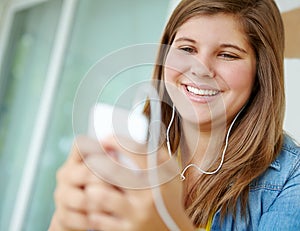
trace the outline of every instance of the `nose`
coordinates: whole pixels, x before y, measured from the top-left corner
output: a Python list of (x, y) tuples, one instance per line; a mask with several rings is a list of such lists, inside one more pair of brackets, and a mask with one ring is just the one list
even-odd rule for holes
[(190, 70), (192, 75), (199, 77), (215, 78), (213, 77), (215, 76), (214, 72), (210, 66), (199, 59), (194, 58), (194, 60), (192, 61)]

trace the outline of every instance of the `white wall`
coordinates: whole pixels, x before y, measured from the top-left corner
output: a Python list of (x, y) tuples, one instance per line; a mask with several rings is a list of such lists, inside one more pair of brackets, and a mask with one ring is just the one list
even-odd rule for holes
[(300, 7), (300, 1), (298, 0), (275, 0), (275, 2), (276, 2), (278, 6), (282, 13), (283, 12), (288, 11), (293, 9), (296, 8)]
[(286, 110), (285, 127), (286, 131), (292, 135), (296, 140), (300, 142), (300, 102), (299, 104), (300, 96), (300, 89), (299, 91), (300, 84), (300, 59), (286, 59), (285, 62), (285, 73), (286, 95)]
[[(292, 135), (296, 140), (300, 142), (300, 102), (299, 104), (300, 96), (300, 89), (299, 91), (300, 83), (300, 59), (285, 59), (285, 73), (286, 95), (286, 110), (285, 127), (286, 131)], [(282, 13), (300, 7), (300, 0), (276, 0), (276, 1)], [(299, 44), (295, 44), (296, 46), (300, 46), (300, 40)], [(296, 22), (299, 24), (300, 22)]]

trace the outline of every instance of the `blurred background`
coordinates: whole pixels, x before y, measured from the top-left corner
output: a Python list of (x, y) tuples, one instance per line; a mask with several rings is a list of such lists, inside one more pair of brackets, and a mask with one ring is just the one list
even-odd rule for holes
[[(0, 197), (0, 230), (23, 231), (36, 231), (47, 230), (54, 209), (53, 198), (53, 191), (55, 187), (55, 172), (67, 157), (74, 137), (72, 127), (72, 106), (77, 87), (91, 66), (106, 55), (121, 48), (136, 44), (147, 43), (157, 43), (169, 14), (179, 0), (47, 0), (0, 0), (0, 180), (1, 184)], [(276, 0), (282, 12), (286, 28), (287, 43), (285, 64), (287, 97), (287, 106), (285, 128), (296, 139), (300, 141), (300, 109), (298, 101), (300, 94), (298, 88), (300, 84), (300, 0)], [(130, 79), (126, 78), (113, 86), (115, 91), (121, 90), (136, 79), (149, 79), (150, 75), (140, 76), (134, 76)], [(105, 100), (110, 101), (110, 97), (108, 93)]]

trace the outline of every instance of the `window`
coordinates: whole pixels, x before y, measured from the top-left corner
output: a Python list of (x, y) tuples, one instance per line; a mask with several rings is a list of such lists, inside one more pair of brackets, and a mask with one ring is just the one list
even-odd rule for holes
[[(0, 229), (21, 230), (47, 230), (54, 209), (53, 198), (53, 191), (55, 187), (55, 172), (67, 157), (74, 136), (72, 129), (72, 106), (76, 90), (81, 80), (92, 65), (109, 53), (121, 48), (140, 43), (155, 43), (159, 41), (168, 11), (168, 1), (155, 0), (151, 1), (129, 0), (91, 0), (87, 1), (61, 0), (42, 1), (26, 0), (20, 8), (9, 11), (16, 1), (9, 1), (8, 8), (12, 22), (9, 27), (5, 53), (2, 57), (0, 81), (0, 148), (1, 180), (3, 189), (0, 193), (1, 214)], [(126, 87), (129, 83), (127, 78), (124, 82), (113, 83), (116, 91)], [(144, 76), (133, 76), (130, 81), (137, 79), (150, 77), (150, 73)], [(111, 94), (107, 94), (105, 100), (110, 101)], [(83, 126), (87, 125), (87, 121), (82, 121)]]
[(35, 6), (14, 11), (13, 18), (9, 32), (8, 40), (4, 54), (4, 58), (1, 66), (0, 85), (0, 162), (1, 165), (0, 172), (2, 188), (0, 192), (1, 215), (0, 222), (0, 230), (6, 230), (9, 224), (14, 208), (13, 204), (16, 200), (17, 195), (24, 169), (24, 164), (28, 156), (28, 152), (35, 123), (35, 118), (38, 111), (41, 97), (46, 78), (48, 65), (54, 37), (57, 26), (62, 1), (56, 0), (46, 3), (36, 4)]

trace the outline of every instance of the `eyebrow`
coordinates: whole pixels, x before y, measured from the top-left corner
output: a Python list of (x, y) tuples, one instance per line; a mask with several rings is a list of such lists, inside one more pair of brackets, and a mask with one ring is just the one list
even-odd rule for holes
[(230, 43), (226, 44), (228, 43), (224, 44), (221, 44), (220, 47), (223, 48), (232, 48), (240, 51), (241, 52), (246, 53), (247, 55), (247, 51), (244, 49), (238, 46), (233, 44), (228, 44)]
[[(244, 49), (236, 45), (229, 43), (223, 43), (225, 44), (221, 44), (220, 47), (223, 48), (232, 48), (244, 53), (247, 54), (247, 51)], [(198, 43), (195, 40), (187, 37), (181, 37), (175, 40), (175, 42), (178, 42), (185, 41), (193, 43)]]
[(177, 39), (176, 38), (175, 42), (186, 41), (193, 43), (195, 43), (197, 42), (193, 39), (186, 37), (181, 37)]

